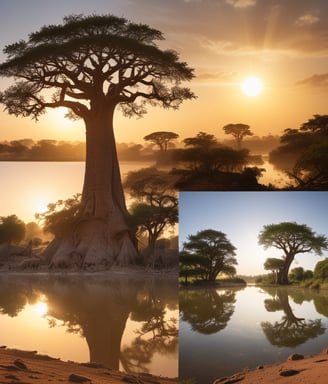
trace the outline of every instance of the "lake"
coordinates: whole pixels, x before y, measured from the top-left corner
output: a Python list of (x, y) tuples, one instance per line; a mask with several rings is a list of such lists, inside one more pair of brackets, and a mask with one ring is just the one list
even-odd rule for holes
[(212, 383), (215, 378), (229, 376), (246, 368), (252, 369), (262, 365), (285, 361), (293, 352), (308, 355), (319, 353), (328, 346), (328, 291), (320, 292), (297, 288), (269, 288), (247, 287), (239, 289), (211, 289), (181, 290), (179, 296), (180, 313), (179, 350), (179, 370), (181, 379), (192, 378), (199, 384)]
[(122, 275), (109, 278), (103, 275), (80, 276), (76, 275), (39, 275), (30, 276), (0, 276), (0, 315), (1, 345), (26, 350), (33, 350), (65, 360), (81, 362), (97, 362), (114, 369), (118, 369), (128, 372), (146, 372), (167, 377), (178, 377), (178, 289), (176, 280), (154, 278), (138, 279)]
[[(49, 203), (53, 203), (60, 199), (66, 199), (82, 191), (84, 175), (84, 162), (0, 162), (0, 175), (1, 179), (0, 202), (0, 216), (7, 216), (15, 213), (19, 218), (25, 222), (35, 221), (35, 213), (41, 213), (45, 211)], [(260, 183), (265, 184), (272, 183), (279, 187), (285, 186), (288, 180), (284, 174), (274, 169), (266, 160), (263, 166), (267, 170), (259, 180)], [(122, 178), (124, 178), (128, 172), (153, 165), (148, 162), (137, 162), (121, 161), (120, 165)]]

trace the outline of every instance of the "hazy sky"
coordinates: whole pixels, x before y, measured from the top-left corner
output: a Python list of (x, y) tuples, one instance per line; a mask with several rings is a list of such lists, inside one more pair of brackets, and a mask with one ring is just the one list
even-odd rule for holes
[[(0, 0), (0, 47), (27, 38), (28, 34), (47, 24), (61, 22), (63, 16), (73, 13), (112, 13), (119, 16), (124, 16), (136, 22), (143, 22), (162, 31), (166, 38), (161, 46), (175, 49), (180, 53), (181, 59), (195, 69), (196, 78), (189, 85), (198, 96), (197, 100), (187, 102), (176, 112), (151, 108), (143, 119), (123, 119), (118, 113), (116, 117), (116, 137), (119, 142), (126, 141), (142, 142), (145, 135), (156, 130), (171, 130), (180, 134), (181, 139), (195, 135), (200, 131), (212, 133), (224, 139), (222, 128), (224, 124), (241, 122), (249, 124), (256, 135), (279, 134), (287, 127), (296, 128), (316, 113), (326, 114), (326, 93), (328, 85), (328, 2), (324, 0), (132, 0), (58, 0), (54, 1), (40, 0)], [(0, 112), (0, 141), (30, 137), (36, 139), (57, 139), (84, 140), (84, 130), (81, 123), (64, 122), (62, 111), (53, 111), (36, 123), (27, 118), (21, 119)], [(260, 76), (265, 84), (262, 94), (256, 97), (247, 97), (241, 91), (241, 81), (250, 74)], [(0, 90), (4, 89), (11, 83), (0, 78)], [(4, 61), (4, 56), (0, 54), (0, 60)]]
[[(266, 250), (258, 244), (258, 236), (264, 225), (273, 224), (289, 221), (307, 225), (318, 234), (328, 235), (327, 213), (328, 209), (328, 192), (190, 192), (181, 192), (179, 199), (179, 231), (180, 247), (187, 239), (188, 235), (195, 234), (200, 230), (211, 229), (222, 231), (236, 248), (238, 264), (237, 272), (241, 274), (255, 274), (264, 273), (263, 264), (268, 257), (281, 257), (282, 252), (274, 248)], [(316, 263), (323, 258), (311, 254), (297, 255), (291, 268), (301, 266), (305, 269), (313, 269)], [(323, 255), (328, 258), (328, 250)]]

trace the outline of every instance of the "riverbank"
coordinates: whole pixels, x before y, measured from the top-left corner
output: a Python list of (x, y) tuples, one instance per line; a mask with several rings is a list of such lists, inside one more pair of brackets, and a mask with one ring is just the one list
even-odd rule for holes
[(320, 354), (304, 358), (302, 355), (295, 354), (290, 356), (286, 362), (265, 366), (259, 366), (256, 370), (248, 371), (244, 371), (225, 378), (216, 379), (212, 384), (230, 384), (239, 382), (242, 384), (274, 384), (278, 383), (291, 384), (323, 384), (327, 383), (328, 362), (328, 347)]
[(0, 347), (0, 382), (4, 384), (9, 383), (28, 383), (30, 384), (51, 382), (54, 384), (61, 383), (76, 383), (119, 384), (124, 383), (153, 384), (167, 384), (178, 383), (178, 378), (168, 378), (155, 376), (148, 374), (129, 374), (113, 370), (94, 363), (82, 363), (66, 362), (44, 355), (40, 355), (33, 351), (24, 351), (13, 349), (8, 349), (5, 347)]

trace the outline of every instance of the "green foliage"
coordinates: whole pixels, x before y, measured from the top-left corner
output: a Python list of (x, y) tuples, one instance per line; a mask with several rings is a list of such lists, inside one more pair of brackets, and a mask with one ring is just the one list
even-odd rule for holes
[(306, 224), (298, 224), (295, 222), (281, 222), (283, 223), (275, 224), (265, 225), (259, 236), (259, 244), (264, 246), (265, 249), (272, 246), (282, 250), (286, 255), (292, 252), (295, 254), (300, 253), (313, 252), (321, 256), (323, 250), (328, 248), (328, 239), (323, 235), (317, 235)]
[(35, 215), (37, 219), (43, 226), (43, 230), (47, 233), (51, 233), (60, 238), (61, 237), (73, 229), (78, 220), (78, 215), (81, 204), (81, 194), (76, 194), (71, 198), (64, 200), (59, 200), (55, 203), (48, 204), (48, 211), (42, 213), (38, 213)]
[(326, 258), (323, 260), (318, 262), (315, 267), (314, 272), (314, 278), (317, 279), (328, 279), (328, 258)]
[(313, 272), (310, 270), (305, 270), (301, 267), (296, 267), (291, 270), (289, 274), (289, 277), (291, 281), (299, 282), (311, 279), (313, 278)]
[(9, 244), (15, 243), (16, 244), (20, 243), (24, 239), (25, 235), (25, 223), (21, 220), (15, 215), (11, 215), (6, 217), (0, 217), (0, 244), (6, 243)]
[(259, 235), (259, 244), (264, 246), (264, 248), (274, 247), (284, 252), (284, 264), (278, 271), (278, 284), (288, 284), (288, 274), (289, 268), (294, 259), (295, 256), (300, 253), (308, 253), (312, 252), (318, 255), (322, 255), (323, 250), (328, 249), (328, 239), (323, 235), (318, 235), (310, 228), (304, 224), (302, 225), (295, 222), (281, 222), (283, 223), (266, 225)]
[(237, 265), (237, 261), (235, 257), (235, 248), (222, 232), (210, 229), (200, 231), (195, 235), (189, 235), (188, 240), (183, 245), (183, 249), (180, 262), (184, 269), (197, 271), (197, 275), (201, 276), (202, 280), (215, 281), (215, 280), (219, 273), (225, 273), (233, 276), (236, 272), (235, 265)]

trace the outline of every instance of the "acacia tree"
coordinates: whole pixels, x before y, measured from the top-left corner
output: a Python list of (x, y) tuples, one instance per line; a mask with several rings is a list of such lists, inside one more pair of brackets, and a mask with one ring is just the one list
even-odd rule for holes
[(180, 136), (179, 135), (173, 132), (163, 131), (157, 131), (159, 132), (154, 132), (150, 134), (145, 136), (144, 139), (145, 141), (149, 141), (153, 143), (155, 145), (157, 145), (162, 152), (167, 151), (168, 147), (168, 144), (175, 139), (176, 139)]
[(295, 222), (281, 222), (283, 223), (266, 225), (261, 232), (259, 236), (259, 244), (264, 246), (264, 248), (274, 247), (284, 252), (284, 264), (278, 271), (278, 284), (288, 284), (288, 274), (290, 266), (297, 254), (304, 253), (308, 253), (312, 252), (318, 255), (322, 255), (322, 251), (328, 248), (328, 239), (323, 235), (317, 235), (307, 225), (298, 224)]
[(242, 141), (245, 136), (252, 136), (253, 134), (250, 130), (250, 126), (245, 124), (239, 123), (235, 124), (228, 124), (223, 127), (224, 132), (227, 134), (231, 134), (236, 139), (237, 145), (237, 149), (240, 150)]
[(83, 119), (86, 130), (86, 164), (81, 206), (76, 224), (64, 235), (54, 239), (45, 255), (51, 255), (53, 264), (68, 260), (72, 252), (80, 254), (84, 265), (97, 264), (128, 264), (134, 261), (137, 255), (130, 230), (126, 219), (127, 213), (120, 175), (113, 129), (114, 112), (118, 106), (125, 116), (142, 116), (146, 111), (147, 104), (177, 109), (184, 100), (194, 98), (194, 94), (187, 88), (181, 86), (181, 82), (192, 80), (194, 71), (184, 62), (179, 61), (178, 54), (171, 50), (161, 50), (156, 42), (164, 39), (161, 32), (146, 25), (133, 23), (124, 18), (110, 15), (73, 15), (65, 17), (62, 24), (45, 26), (38, 31), (30, 34), (27, 41), (20, 41), (5, 47), (4, 52), (8, 59), (0, 65), (0, 76), (15, 78), (15, 84), (0, 94), (0, 99), (9, 113), (18, 116), (29, 116), (36, 119), (49, 108), (66, 107), (70, 117)]
[(236, 249), (228, 239), (224, 233), (210, 229), (198, 231), (195, 235), (189, 235), (188, 240), (183, 245), (183, 254), (186, 255), (194, 256), (195, 262), (194, 264), (195, 268), (199, 269), (203, 279), (213, 282), (215, 281), (218, 274), (222, 272), (223, 273), (232, 274), (236, 273), (234, 265), (237, 265), (237, 261), (235, 257), (235, 251)]
[(158, 239), (163, 233), (167, 229), (174, 226), (178, 221), (178, 200), (176, 191), (174, 190), (172, 176), (163, 171), (160, 171), (153, 167), (141, 169), (137, 171), (129, 172), (124, 183), (125, 188), (136, 200), (130, 208), (131, 221), (137, 228), (139, 234), (147, 233), (148, 239), (148, 257), (151, 257), (155, 251), (156, 243)]
[(271, 271), (275, 279), (275, 283), (277, 284), (279, 271), (284, 265), (284, 261), (283, 259), (273, 258), (269, 258), (265, 261), (264, 265), (264, 269), (267, 270)]

